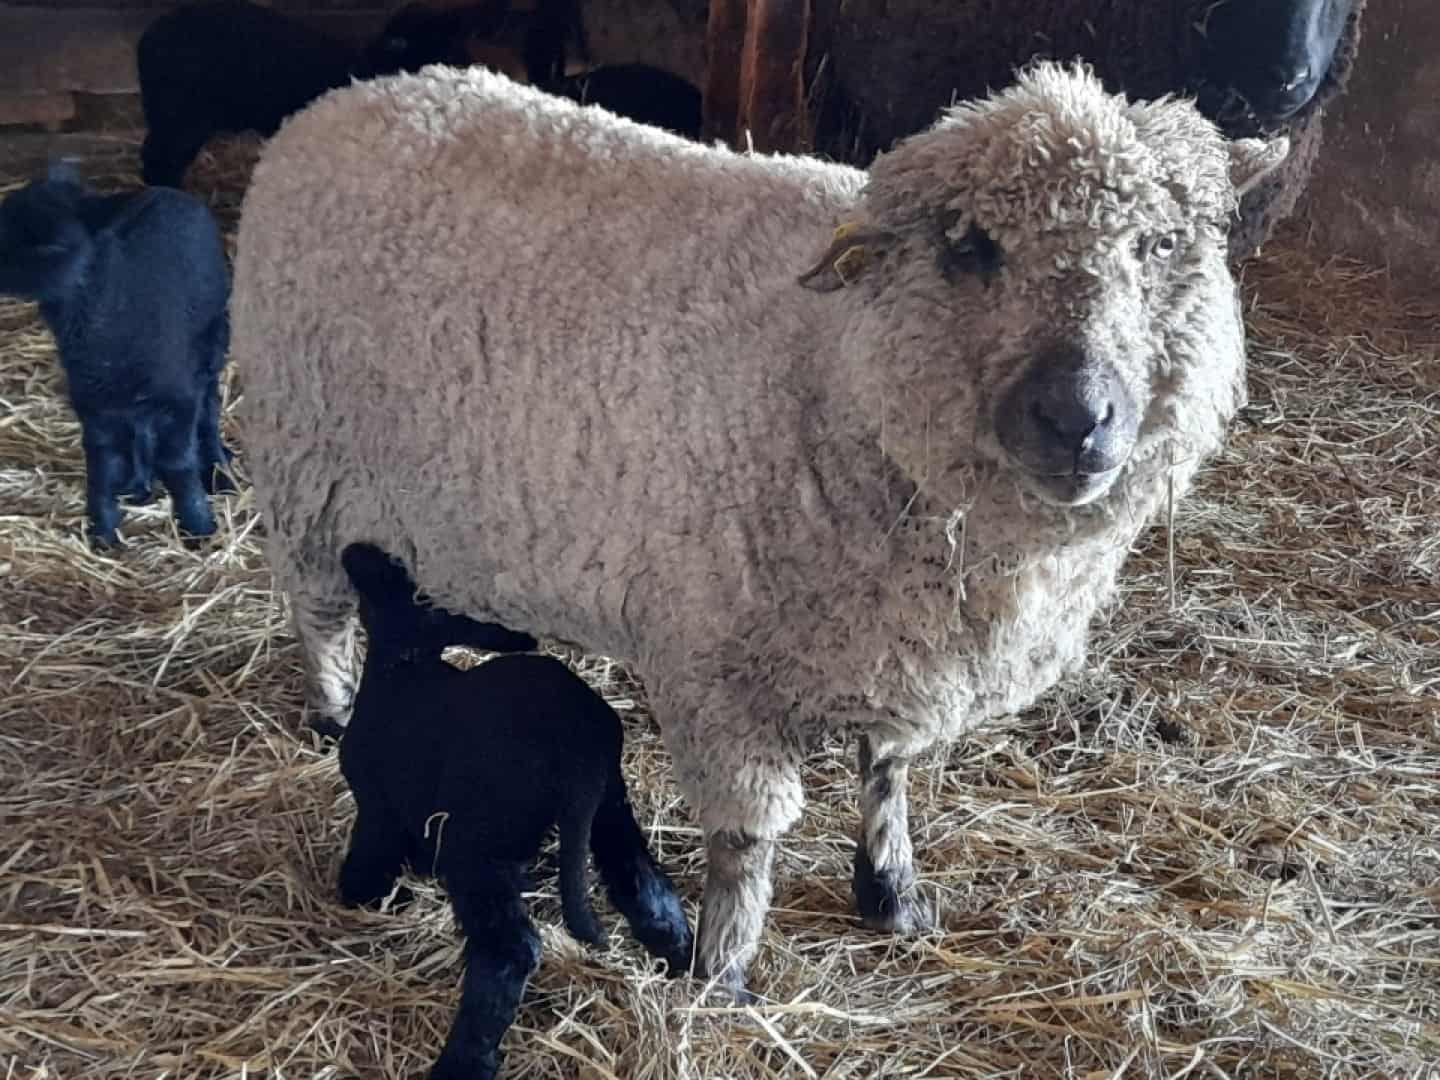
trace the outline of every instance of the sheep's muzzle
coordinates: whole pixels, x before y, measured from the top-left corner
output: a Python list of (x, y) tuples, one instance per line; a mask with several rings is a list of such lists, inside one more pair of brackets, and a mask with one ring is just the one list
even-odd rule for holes
[(1110, 488), (1136, 444), (1140, 413), (1117, 368), (1110, 361), (1092, 356), (1078, 346), (1066, 343), (1045, 347), (999, 400), (993, 423), (1000, 443), (1030, 489), (1049, 503), (1068, 506), (1081, 505), (1100, 497)]

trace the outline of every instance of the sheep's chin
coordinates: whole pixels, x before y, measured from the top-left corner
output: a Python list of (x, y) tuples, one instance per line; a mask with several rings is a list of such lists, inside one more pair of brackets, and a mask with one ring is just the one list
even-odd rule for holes
[(1101, 498), (1110, 491), (1122, 470), (1121, 466), (1103, 473), (1047, 475), (1025, 471), (1021, 472), (1022, 481), (1026, 489), (1045, 503), (1056, 507), (1073, 508), (1084, 506)]

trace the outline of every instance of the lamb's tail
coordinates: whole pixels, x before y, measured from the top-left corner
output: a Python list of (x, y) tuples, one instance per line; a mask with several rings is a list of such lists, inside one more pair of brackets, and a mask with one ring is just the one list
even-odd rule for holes
[(694, 941), (684, 908), (671, 880), (652, 855), (630, 807), (626, 785), (617, 765), (608, 781), (606, 791), (592, 824), (591, 849), (611, 903), (624, 916), (634, 936), (650, 954), (667, 962), (671, 977), (690, 971)]
[(381, 650), (388, 659), (417, 658), (437, 658), (446, 646), (461, 645), (492, 652), (526, 652), (538, 647), (534, 636), (513, 631), (494, 623), (480, 622), (435, 606), (417, 587), (404, 567), (380, 548), (370, 543), (352, 543), (342, 551), (341, 562), (350, 580), (361, 597), (361, 615), (372, 650)]

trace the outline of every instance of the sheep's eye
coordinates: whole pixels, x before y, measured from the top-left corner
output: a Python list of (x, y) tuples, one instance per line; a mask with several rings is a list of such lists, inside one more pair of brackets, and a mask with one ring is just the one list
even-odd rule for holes
[(958, 273), (978, 274), (987, 279), (1000, 267), (1004, 255), (999, 246), (983, 228), (973, 224), (960, 239), (947, 242), (943, 248), (942, 267), (947, 278), (951, 278)]
[(1176, 236), (1172, 233), (1155, 236), (1143, 237), (1140, 242), (1138, 253), (1141, 259), (1153, 259), (1162, 260), (1167, 259), (1175, 253), (1178, 245)]

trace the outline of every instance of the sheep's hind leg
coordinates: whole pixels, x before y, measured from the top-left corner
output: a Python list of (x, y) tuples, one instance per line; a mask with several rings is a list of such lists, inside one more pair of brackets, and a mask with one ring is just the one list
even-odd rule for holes
[(932, 911), (913, 891), (915, 880), (913, 854), (908, 828), (908, 807), (906, 789), (909, 759), (897, 754), (876, 753), (868, 738), (861, 736), (859, 754), (862, 790), (862, 833), (855, 856), (853, 884), (856, 905), (866, 927), (894, 933), (912, 933), (929, 928), (935, 920)]
[(528, 978), (539, 962), (541, 946), (521, 899), (522, 875), (518, 866), (477, 859), (466, 867), (463, 880), (447, 881), (457, 919), (466, 937), (465, 951), (466, 963), (460, 1003), (443, 1051), (429, 1074), (430, 1080), (494, 1080), (500, 1065), (499, 1044), (516, 1015)]

